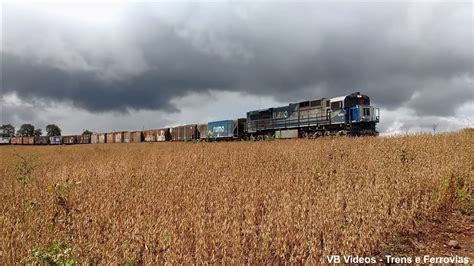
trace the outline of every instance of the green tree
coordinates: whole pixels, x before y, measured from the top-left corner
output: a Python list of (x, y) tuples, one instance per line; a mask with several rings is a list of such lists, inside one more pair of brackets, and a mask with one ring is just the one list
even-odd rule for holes
[(61, 129), (56, 125), (54, 124), (50, 124), (46, 126), (47, 137), (48, 136), (61, 136)]
[(10, 124), (0, 125), (0, 135), (3, 137), (13, 137), (15, 134), (15, 127)]
[(35, 131), (35, 127), (33, 125), (29, 124), (23, 124), (17, 132), (17, 135), (25, 137), (34, 136)]
[(91, 135), (94, 133), (90, 132), (92, 131), (86, 130), (81, 134), (84, 135)]
[(39, 129), (35, 129), (34, 132), (34, 136), (41, 136), (42, 134), (42, 129), (38, 128)]

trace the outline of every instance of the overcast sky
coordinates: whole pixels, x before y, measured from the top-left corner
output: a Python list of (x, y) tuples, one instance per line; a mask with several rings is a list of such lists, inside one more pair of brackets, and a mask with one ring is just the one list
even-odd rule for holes
[(127, 130), (162, 127), (186, 123), (241, 117), (245, 117), (247, 111), (286, 104), (302, 100), (343, 95), (359, 91), (371, 97), (372, 103), (382, 109), (379, 130), (384, 133), (430, 130), (433, 124), (438, 124), (438, 130), (446, 131), (474, 125), (474, 3), (372, 2), (255, 3), (243, 2), (144, 3), (24, 4), (4, 3), (2, 7), (1, 122), (14, 124), (17, 128), (27, 122), (43, 128), (48, 123), (57, 123), (66, 134), (79, 134), (84, 129), (98, 131)]

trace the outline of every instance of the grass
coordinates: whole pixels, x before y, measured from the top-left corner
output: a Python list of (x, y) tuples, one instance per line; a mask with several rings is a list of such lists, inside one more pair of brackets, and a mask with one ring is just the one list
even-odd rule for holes
[(419, 222), (457, 208), (468, 209), (472, 204), (474, 152), (472, 130), (458, 133), (385, 138), (331, 138), (315, 140), (293, 140), (273, 142), (169, 143), (108, 144), (65, 146), (0, 146), (1, 185), (0, 190), (0, 262), (6, 265), (36, 261), (66, 263), (134, 264), (177, 263), (236, 263), (327, 262), (325, 256), (334, 254), (366, 256), (379, 253), (395, 237), (417, 231)]

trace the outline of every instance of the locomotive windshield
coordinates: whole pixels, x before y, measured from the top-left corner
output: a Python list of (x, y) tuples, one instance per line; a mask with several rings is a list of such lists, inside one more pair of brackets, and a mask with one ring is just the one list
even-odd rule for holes
[(370, 105), (370, 101), (369, 97), (364, 95), (358, 94), (351, 94), (345, 98), (345, 107), (354, 107), (357, 105)]

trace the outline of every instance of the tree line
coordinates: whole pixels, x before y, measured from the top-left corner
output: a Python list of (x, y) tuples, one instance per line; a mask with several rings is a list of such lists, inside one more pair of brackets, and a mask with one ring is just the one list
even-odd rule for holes
[[(15, 132), (15, 127), (10, 124), (5, 124), (0, 126), (0, 137), (13, 137), (17, 136), (21, 137), (42, 136), (43, 132), (41, 128), (35, 128), (35, 126), (31, 124), (25, 124), (21, 125), (20, 129)], [(46, 135), (47, 137), (54, 136), (61, 136), (61, 129), (55, 124), (50, 124), (45, 127)], [(81, 135), (92, 135), (92, 131), (86, 130)]]

